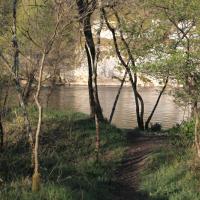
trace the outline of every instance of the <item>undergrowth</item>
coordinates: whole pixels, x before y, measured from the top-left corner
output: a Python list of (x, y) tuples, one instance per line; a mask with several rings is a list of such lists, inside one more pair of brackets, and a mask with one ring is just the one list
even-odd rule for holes
[(189, 121), (191, 122), (186, 122), (169, 130), (169, 144), (164, 146), (160, 149), (152, 154), (149, 159), (145, 171), (141, 174), (142, 179), (141, 184), (139, 189), (141, 193), (145, 193), (149, 195), (149, 200), (200, 200), (200, 173), (199, 171), (200, 167), (200, 163), (196, 156), (195, 151), (193, 147), (193, 139), (194, 121)]
[[(6, 144), (3, 151), (0, 155), (0, 200), (10, 200), (14, 199), (19, 200), (68, 200), (85, 199), (90, 200), (101, 199), (113, 199), (112, 193), (114, 178), (114, 172), (118, 165), (124, 152), (125, 146), (125, 136), (122, 131), (105, 123), (101, 123), (100, 129), (101, 141), (100, 161), (97, 163), (95, 159), (95, 129), (94, 122), (85, 115), (81, 113), (67, 112), (63, 112), (52, 110), (45, 110), (39, 149), (40, 168), (42, 179), (42, 187), (38, 193), (31, 193), (31, 177), (32, 173), (30, 151), (22, 124), (23, 124), (23, 118), (18, 108), (9, 115), (4, 123), (6, 130)], [(37, 113), (34, 108), (30, 108), (32, 126), (35, 127), (37, 120)]]

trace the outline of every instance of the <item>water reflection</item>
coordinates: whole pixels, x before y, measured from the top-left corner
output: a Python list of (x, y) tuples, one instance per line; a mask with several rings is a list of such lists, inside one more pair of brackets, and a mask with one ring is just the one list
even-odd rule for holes
[[(49, 107), (50, 107), (62, 110), (65, 109), (71, 109), (85, 113), (89, 113), (89, 106), (88, 91), (86, 86), (74, 86), (68, 87), (57, 87), (52, 94), (49, 100)], [(118, 102), (115, 114), (113, 118), (113, 122), (117, 127), (124, 128), (134, 128), (136, 125), (136, 121), (135, 108), (133, 94), (131, 87), (125, 87), (122, 91)], [(168, 95), (164, 95), (161, 99), (160, 103), (153, 117), (152, 122), (158, 122), (162, 124), (164, 128), (168, 128), (177, 123), (181, 122), (183, 118), (183, 111), (173, 102), (173, 98)], [(103, 110), (104, 115), (108, 118), (110, 114), (111, 110), (118, 87), (110, 86), (99, 86), (99, 94), (100, 100)], [(145, 107), (145, 118), (150, 113), (155, 103), (158, 93), (155, 88), (141, 88), (140, 91), (144, 99)], [(47, 89), (44, 90), (43, 97), (43, 102), (46, 103), (46, 97)]]

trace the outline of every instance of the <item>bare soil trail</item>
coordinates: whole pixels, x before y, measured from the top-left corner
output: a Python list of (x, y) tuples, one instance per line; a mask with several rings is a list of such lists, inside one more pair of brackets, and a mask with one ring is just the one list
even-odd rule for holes
[(118, 190), (116, 192), (116, 200), (150, 200), (151, 198), (146, 194), (142, 193), (138, 191), (138, 187), (140, 182), (140, 174), (144, 169), (147, 162), (146, 162), (152, 152), (159, 149), (161, 146), (166, 145), (167, 138), (164, 136), (156, 136), (135, 134), (131, 132), (127, 134), (128, 146), (128, 148), (125, 154), (120, 166), (117, 171), (116, 175), (117, 175), (117, 185)]

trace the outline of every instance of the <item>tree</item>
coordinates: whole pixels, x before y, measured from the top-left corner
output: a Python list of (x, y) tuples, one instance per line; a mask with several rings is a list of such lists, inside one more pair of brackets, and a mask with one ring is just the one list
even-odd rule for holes
[[(44, 23), (42, 16), (48, 17), (52, 19), (50, 30), (47, 34), (47, 32), (40, 32), (41, 34), (42, 35), (37, 35), (35, 39), (34, 36), (36, 35), (31, 35), (29, 32), (25, 31), (24, 35), (32, 44), (36, 46), (40, 53), (39, 54), (40, 62), (38, 70), (37, 87), (36, 92), (34, 96), (35, 101), (38, 111), (38, 118), (37, 127), (35, 135), (34, 148), (33, 154), (34, 160), (34, 172), (32, 178), (32, 191), (38, 191), (40, 187), (40, 183), (39, 156), (39, 139), (41, 132), (43, 116), (43, 108), (41, 103), (40, 96), (43, 78), (44, 72), (44, 68), (46, 64), (46, 60), (48, 55), (49, 55), (53, 48), (54, 44), (58, 41), (60, 37), (62, 37), (63, 32), (67, 29), (69, 24), (71, 24), (71, 20), (66, 22), (63, 20), (66, 15), (66, 11), (67, 10), (63, 9), (66, 5), (62, 5), (62, 3), (51, 1), (46, 6), (44, 1), (45, 8), (41, 8), (40, 12), (35, 15), (31, 16), (36, 18), (36, 23), (38, 23), (38, 28), (37, 32), (41, 31), (44, 26), (48, 26), (49, 28), (49, 23), (48, 25)], [(53, 12), (53, 16), (47, 15), (46, 15), (49, 9), (50, 8), (51, 8)], [(42, 36), (45, 33), (45, 37)], [(37, 6), (34, 8), (38, 9)], [(43, 27), (39, 26), (42, 25)]]
[(118, 100), (122, 89), (127, 76), (127, 71), (125, 71), (123, 79), (122, 78), (121, 83), (116, 96), (115, 99), (111, 112), (109, 119), (109, 123), (113, 122), (112, 121), (113, 116), (115, 111)]
[[(144, 103), (143, 99), (138, 90), (138, 72), (142, 73), (141, 72), (141, 68), (142, 64), (138, 64), (138, 61), (146, 59), (149, 55), (152, 50), (154, 50), (154, 41), (150, 33), (155, 31), (152, 28), (152, 16), (150, 16), (143, 6), (137, 7), (138, 4), (134, 2), (135, 7), (143, 14), (137, 14), (132, 25), (131, 21), (129, 24), (129, 17), (130, 13), (127, 11), (128, 20), (124, 19), (122, 20), (118, 14), (116, 6), (111, 6), (112, 12), (115, 18), (116, 27), (112, 26), (107, 17), (106, 11), (104, 8), (104, 15), (107, 26), (112, 33), (113, 37), (114, 44), (116, 51), (118, 57), (121, 63), (125, 68), (128, 73), (133, 90), (135, 99), (136, 112), (138, 127), (142, 130), (149, 128), (149, 124), (151, 120), (156, 108), (165, 89), (168, 82), (168, 77), (160, 93), (153, 109), (150, 115), (144, 124)], [(130, 61), (131, 65), (129, 67), (126, 63), (125, 59), (127, 56)], [(123, 47), (121, 49), (118, 41), (120, 39)], [(124, 25), (126, 20), (128, 26)], [(131, 20), (132, 18), (132, 12), (131, 14)], [(144, 42), (150, 42), (147, 44)], [(137, 13), (138, 11), (133, 10)], [(121, 53), (124, 52), (124, 55)]]
[[(93, 119), (95, 117), (95, 113), (96, 113), (99, 120), (101, 121), (104, 119), (101, 106), (100, 105), (98, 94), (97, 81), (97, 72), (95, 64), (96, 56), (96, 52), (95, 45), (92, 32), (91, 23), (91, 16), (93, 13), (96, 7), (97, 2), (94, 0), (89, 1), (85, 0), (76, 0), (77, 5), (80, 18), (80, 21), (83, 27), (83, 30), (85, 38), (85, 47), (87, 56), (88, 64), (88, 88), (89, 92), (90, 110), (90, 115)], [(93, 88), (93, 84), (95, 85)]]
[[(41, 89), (44, 78), (44, 67), (47, 63), (47, 56), (51, 53), (53, 46), (58, 40), (61, 45), (61, 40), (66, 36), (66, 32), (69, 30), (73, 20), (71, 12), (67, 12), (69, 8), (63, 2), (51, 1), (46, 2), (40, 1), (39, 6), (35, 1), (31, 2), (22, 2), (17, 0), (13, 0), (12, 15), (13, 24), (12, 37), (12, 51), (11, 55), (7, 52), (0, 52), (1, 59), (9, 72), (11, 74), (14, 81), (25, 120), (27, 130), (32, 150), (32, 160), (34, 168), (32, 183), (32, 191), (38, 191), (40, 184), (39, 161), (38, 157), (39, 153), (39, 137), (41, 132), (42, 118), (42, 113), (43, 109), (40, 98)], [(37, 82), (36, 87), (36, 91), (34, 97), (38, 112), (38, 119), (36, 132), (33, 138), (25, 99), (29, 96), (29, 92), (34, 79)], [(23, 70), (27, 67), (24, 66), (25, 60), (33, 66), (34, 66), (34, 74), (31, 75), (30, 80), (27, 84), (27, 91), (24, 91), (20, 81)], [(13, 56), (13, 65), (10, 64), (9, 60), (9, 56)], [(27, 46), (31, 47), (31, 51), (26, 52)], [(21, 55), (24, 59), (20, 62)], [(22, 13), (23, 19), (19, 18)], [(24, 12), (19, 13), (19, 9)], [(65, 3), (69, 6), (69, 2)], [(50, 9), (53, 12), (49, 12)], [(22, 53), (24, 49), (25, 53)], [(36, 63), (34, 58), (36, 58)], [(2, 139), (3, 134), (1, 134)]]
[[(152, 4), (162, 16), (166, 20), (171, 24), (175, 33), (173, 38), (173, 42), (171, 46), (171, 51), (168, 52), (168, 57), (166, 60), (171, 66), (170, 72), (177, 81), (177, 82), (183, 86), (177, 90), (175, 90), (175, 96), (178, 101), (188, 105), (191, 105), (193, 116), (195, 119), (194, 142), (197, 150), (197, 154), (200, 158), (200, 134), (199, 129), (200, 125), (199, 121), (200, 117), (199, 108), (199, 99), (200, 95), (199, 91), (200, 87), (200, 76), (199, 69), (200, 71), (199, 60), (199, 46), (200, 42), (199, 37), (199, 2), (195, 0), (187, 1), (174, 1), (172, 2), (167, 0), (163, 2), (157, 1), (155, 0), (151, 2)], [(176, 48), (173, 47), (176, 46)]]

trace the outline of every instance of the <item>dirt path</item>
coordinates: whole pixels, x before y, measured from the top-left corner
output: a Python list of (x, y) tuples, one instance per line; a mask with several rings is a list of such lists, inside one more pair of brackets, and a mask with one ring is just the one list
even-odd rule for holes
[(129, 143), (129, 147), (125, 154), (120, 167), (117, 172), (118, 184), (118, 191), (116, 192), (117, 200), (149, 200), (148, 196), (147, 194), (143, 194), (139, 192), (138, 191), (139, 181), (140, 183), (139, 176), (140, 172), (144, 169), (146, 162), (147, 158), (149, 157), (152, 152), (164, 145), (166, 138), (161, 136), (145, 136), (130, 134), (128, 134), (127, 138)]

